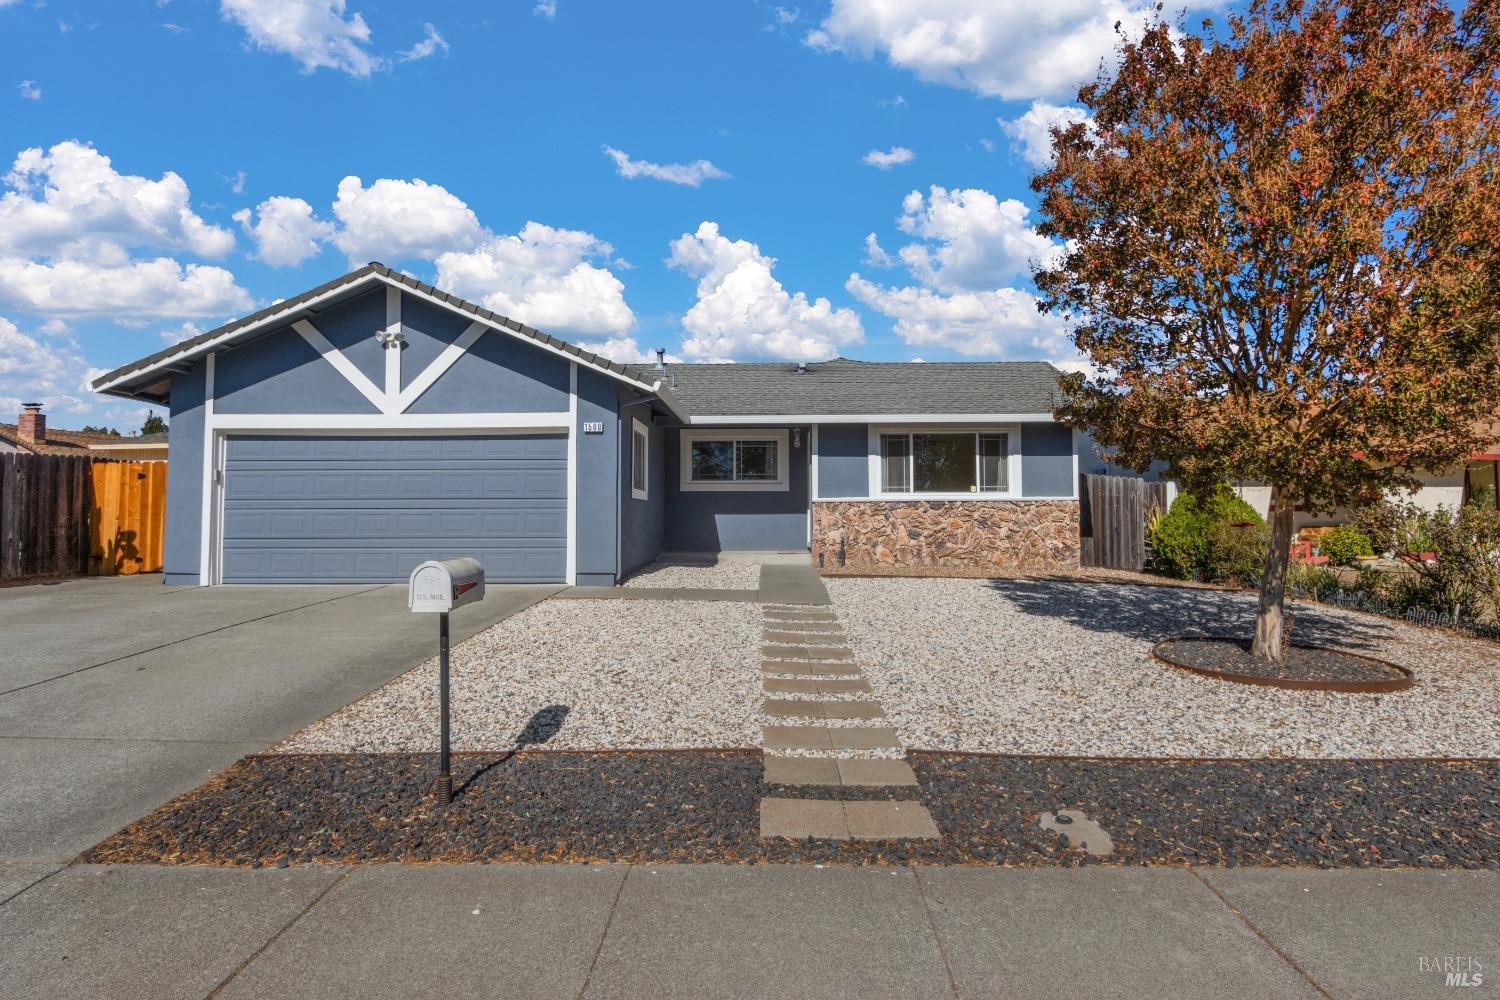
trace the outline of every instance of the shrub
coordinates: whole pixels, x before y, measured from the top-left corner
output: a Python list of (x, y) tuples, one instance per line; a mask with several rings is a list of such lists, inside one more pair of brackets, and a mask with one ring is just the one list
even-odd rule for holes
[(1374, 555), (1374, 551), (1370, 538), (1352, 526), (1340, 525), (1323, 535), (1319, 541), (1319, 546), (1323, 555), (1327, 556), (1331, 564), (1343, 566), (1353, 565), (1357, 557)]
[(1197, 577), (1202, 579), (1251, 581), (1258, 577), (1264, 562), (1268, 530), (1263, 519), (1228, 487), (1224, 486), (1202, 501), (1186, 492), (1178, 496), (1167, 513), (1159, 518), (1150, 528), (1155, 568), (1164, 574), (1182, 578)]
[(1338, 575), (1322, 566), (1298, 562), (1291, 565), (1288, 572), (1288, 587), (1294, 593), (1305, 595), (1315, 601), (1319, 600), (1321, 595), (1339, 589), (1340, 583)]
[[(1386, 599), (1404, 608), (1415, 607), (1452, 615), (1455, 621), (1467, 618), (1500, 621), (1500, 515), (1487, 490), (1478, 492), (1475, 501), (1454, 510), (1444, 507), (1429, 511), (1408, 503), (1386, 503), (1361, 514), (1362, 523), (1377, 526), (1379, 541), (1386, 541), (1414, 574), (1392, 583)], [(1418, 554), (1431, 551), (1436, 559), (1423, 561)]]

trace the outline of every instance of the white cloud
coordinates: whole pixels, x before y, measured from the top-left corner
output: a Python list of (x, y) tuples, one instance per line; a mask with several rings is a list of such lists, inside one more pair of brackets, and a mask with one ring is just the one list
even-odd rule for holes
[(894, 331), (909, 346), (937, 346), (965, 355), (991, 355), (1013, 359), (1063, 357), (1075, 353), (1061, 323), (1037, 313), (1035, 297), (1028, 293), (1011, 287), (946, 295), (921, 286), (888, 287), (869, 282), (856, 273), (850, 276), (845, 288), (863, 304), (895, 320)]
[(345, 0), (220, 0), (221, 17), (242, 26), (255, 47), (288, 55), (298, 62), (304, 72), (311, 73), (321, 67), (337, 69), (362, 79), (383, 66), (382, 60), (367, 49), (372, 34), (359, 11), (345, 18)]
[(296, 266), (321, 252), (321, 245), (335, 233), (333, 224), (316, 218), (311, 205), (299, 198), (273, 196), (260, 203), (253, 214), (259, 217), (252, 223), (251, 209), (241, 209), (232, 216), (252, 238), (256, 245), (256, 257), (274, 267), (289, 267)]
[(440, 51), (445, 54), (449, 52), (449, 44), (431, 22), (424, 24), (424, 38), (409, 49), (399, 53), (399, 60), (403, 62), (415, 61), (431, 57)]
[[(916, 239), (896, 252), (914, 282), (903, 286), (879, 284), (854, 272), (844, 286), (860, 303), (892, 319), (894, 331), (907, 346), (945, 349), (966, 356), (996, 356), (1013, 359), (1071, 359), (1077, 356), (1062, 322), (1038, 313), (1036, 296), (1012, 283), (1028, 275), (1032, 261), (1045, 260), (1058, 251), (1058, 246), (1035, 232), (1028, 222), (1026, 206), (1014, 200), (1000, 201), (984, 189), (947, 189), (934, 185), (927, 195), (915, 190), (903, 199), (899, 229)], [(889, 266), (894, 262), (872, 233), (866, 240), (868, 265)]]
[(159, 335), (163, 342), (169, 345), (173, 345), (197, 336), (203, 332), (202, 328), (197, 324), (186, 320), (177, 327), (160, 331)]
[(555, 18), (557, 9), (556, 0), (538, 0), (533, 8), (533, 14), (550, 20)]
[(1054, 126), (1061, 127), (1090, 120), (1085, 109), (1074, 106), (1062, 106), (1039, 100), (1033, 102), (1025, 113), (1014, 119), (997, 119), (1002, 130), (1011, 140), (1012, 149), (1030, 165), (1037, 168), (1047, 167), (1053, 159), (1053, 143), (1050, 129)]
[(23, 333), (13, 321), (0, 315), (0, 388), (0, 420), (14, 421), (22, 402), (41, 402), (47, 410), (57, 413), (83, 413), (88, 411), (90, 393), (84, 383), (90, 371), (77, 343), (67, 334)]
[(730, 175), (707, 160), (702, 159), (684, 164), (661, 164), (632, 159), (627, 153), (606, 144), (602, 150), (614, 161), (619, 176), (632, 179), (642, 176), (697, 188), (705, 179), (728, 179)]
[(340, 183), (332, 211), (342, 225), (333, 240), (354, 265), (374, 260), (396, 261), (413, 258), (433, 258), (446, 252), (467, 249), (479, 243), (486, 233), (473, 212), (463, 201), (440, 186), (420, 180), (378, 179), (366, 188), (358, 176), (346, 176)]
[(865, 237), (865, 255), (864, 262), (867, 266), (885, 269), (895, 267), (897, 260), (881, 246), (875, 233), (871, 232)]
[(884, 98), (877, 100), (876, 104), (878, 108), (887, 109), (903, 109), (908, 107), (907, 99), (902, 95), (898, 94), (891, 98)]
[(236, 284), (233, 274), (221, 267), (181, 263), (167, 256), (151, 260), (122, 260), (117, 263), (63, 259), (52, 263), (0, 255), (0, 305), (55, 316), (89, 316), (125, 321), (184, 316), (217, 316), (248, 311), (253, 304), (250, 295)]
[(0, 255), (10, 254), (72, 257), (88, 259), (115, 257), (121, 247), (143, 246), (219, 258), (234, 248), (234, 236), (229, 230), (208, 223), (191, 209), (188, 185), (176, 173), (168, 171), (158, 180), (117, 173), (109, 159), (90, 146), (66, 140), (46, 151), (35, 147), (20, 152), (4, 182), (13, 189), (0, 196)]
[(848, 308), (834, 309), (827, 298), (809, 299), (804, 292), (789, 293), (772, 275), (776, 260), (763, 254), (758, 246), (745, 240), (732, 241), (720, 234), (718, 224), (705, 221), (694, 234), (685, 234), (672, 242), (668, 263), (697, 279), (697, 301), (682, 318), (690, 337), (683, 344), (683, 354), (692, 359), (744, 358), (749, 357), (819, 360), (834, 356), (842, 346), (862, 342), (863, 332), (858, 315)]
[(21, 97), (28, 100), (37, 101), (41, 100), (42, 96), (42, 91), (35, 81), (31, 80), (24, 80), (19, 83), (18, 91)]
[[(611, 338), (601, 341), (577, 341), (576, 346), (616, 362), (626, 364), (655, 364), (657, 360), (655, 350), (642, 348), (635, 337), (625, 336)], [(667, 361), (673, 363), (680, 362), (680, 358), (669, 352), (666, 357)]]
[(914, 277), (925, 285), (946, 292), (992, 289), (1029, 274), (1033, 263), (1048, 261), (1059, 249), (1055, 243), (1037, 233), (1028, 222), (1029, 209), (1016, 199), (999, 200), (983, 189), (948, 189), (934, 185), (927, 196), (916, 190), (905, 196), (898, 224), (904, 233), (938, 244), (935, 248), (920, 242), (904, 246), (897, 252)]
[(443, 252), (436, 259), (438, 286), (533, 327), (564, 336), (583, 334), (620, 336), (634, 328), (636, 318), (624, 299), (624, 285), (606, 266), (614, 248), (590, 233), (551, 227), (530, 221), (515, 236), (487, 234), (472, 250)]
[[(1111, 58), (1118, 40), (1114, 27), (1118, 21), (1127, 32), (1138, 32), (1151, 16), (1153, 3), (1136, 0), (920, 0), (834, 0), (828, 17), (804, 39), (809, 46), (865, 59), (881, 52), (892, 65), (911, 71), (924, 80), (968, 89), (985, 95), (1014, 101), (1065, 94), (1095, 73), (1102, 59)], [(1173, 17), (1183, 6), (1170, 3), (1163, 16)]]
[(864, 163), (882, 170), (887, 170), (895, 166), (906, 164), (915, 159), (915, 154), (909, 148), (897, 146), (887, 151), (882, 151), (877, 149), (869, 151), (863, 158)]

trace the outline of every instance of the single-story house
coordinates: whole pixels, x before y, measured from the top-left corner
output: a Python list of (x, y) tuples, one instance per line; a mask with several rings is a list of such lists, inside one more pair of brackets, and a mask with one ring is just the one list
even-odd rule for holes
[(842, 359), (810, 364), (619, 364), (374, 263), (104, 375), (92, 383), (102, 393), (168, 405), (171, 425), (166, 556), (166, 581), (180, 584), (398, 582), (422, 559), (467, 554), (480, 558), (491, 581), (610, 585), (667, 551), (806, 550), (826, 569), (909, 564), (992, 569), (1074, 568), (1078, 559), (1077, 439), (1052, 417), (1059, 373), (1047, 363), (864, 363)]
[(16, 423), (0, 423), (0, 454), (13, 453), (138, 461), (166, 461), (168, 456), (168, 432), (145, 435), (129, 435), (105, 434), (49, 428), (40, 403), (24, 403)]

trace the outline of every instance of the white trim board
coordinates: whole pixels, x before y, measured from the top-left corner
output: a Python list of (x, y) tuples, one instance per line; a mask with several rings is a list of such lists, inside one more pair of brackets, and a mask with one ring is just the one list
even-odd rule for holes
[(823, 415), (817, 414), (755, 415), (691, 416), (687, 422), (693, 426), (708, 424), (768, 425), (866, 423), (904, 424), (981, 423), (1057, 423), (1052, 413), (952, 414), (843, 414)]
[(212, 559), (214, 532), (215, 491), (221, 478), (218, 474), (216, 436), (213, 430), (215, 389), (216, 353), (209, 353), (205, 359), (203, 417), (204, 422), (201, 494), (200, 501), (200, 566), (199, 583), (205, 587), (213, 582), (214, 567)]
[(618, 381), (659, 396), (665, 405), (680, 417), (681, 410), (661, 379), (648, 383), (617, 372), (604, 365), (591, 362), (561, 348), (526, 335), (499, 322), (477, 317), (466, 311), (457, 309), (444, 299), (412, 287), (390, 276), (372, 272), (330, 289), (318, 296), (288, 306), (252, 323), (235, 328), (210, 341), (191, 347), (142, 367), (127, 372), (108, 382), (94, 386), (94, 391), (107, 392), (127, 381), (135, 381), (194, 357), (208, 353), (266, 327), (287, 322), (291, 317), (315, 314), (320, 306), (366, 285), (382, 284), (403, 294), (414, 296), (451, 312), (472, 318), (486, 328), (499, 331), (522, 342), (564, 359), (571, 364), (584, 366)]
[[(650, 456), (651, 438), (649, 426), (636, 417), (631, 416), (630, 450), (631, 461), (630, 470), (630, 485), (632, 500), (649, 501), (650, 485)], [(635, 485), (635, 440), (638, 435), (643, 438), (641, 469), (644, 488), (637, 489)]]
[(577, 518), (578, 514), (577, 491), (578, 447), (579, 432), (578, 421), (578, 368), (576, 363), (569, 363), (569, 409), (567, 415), (567, 485), (566, 508), (565, 581), (570, 586), (575, 585), (577, 577)]
[(375, 432), (387, 434), (461, 432), (562, 432), (567, 430), (569, 414), (562, 412), (537, 412), (533, 413), (392, 414), (220, 414), (211, 418), (208, 426), (214, 430), (232, 432), (302, 433), (313, 434), (333, 432)]

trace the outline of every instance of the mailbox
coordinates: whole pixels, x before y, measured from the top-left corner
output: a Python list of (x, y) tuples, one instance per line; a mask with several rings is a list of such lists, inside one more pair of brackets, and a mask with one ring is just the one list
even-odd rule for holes
[(415, 612), (434, 612), (447, 613), (459, 607), (481, 600), (484, 595), (484, 571), (479, 561), (473, 558), (457, 558), (448, 560), (433, 560), (422, 563), (412, 571), (409, 583), (409, 610)]

